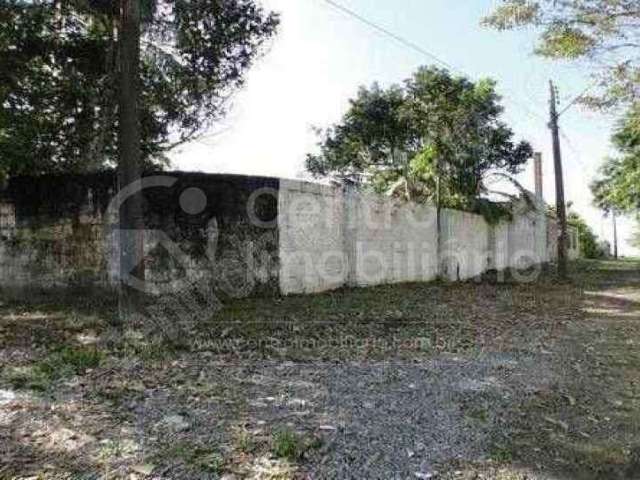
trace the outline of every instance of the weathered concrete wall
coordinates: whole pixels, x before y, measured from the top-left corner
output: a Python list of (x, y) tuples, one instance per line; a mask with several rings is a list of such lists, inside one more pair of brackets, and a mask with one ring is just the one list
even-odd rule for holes
[(371, 194), (359, 194), (352, 189), (347, 197), (349, 216), (346, 221), (349, 226), (347, 230), (348, 257), (352, 266), (349, 279), (351, 285), (361, 286), (391, 283), (433, 280), (437, 275), (437, 236), (436, 209), (430, 205), (403, 202)]
[(569, 226), (568, 229), (568, 256), (570, 260), (574, 260), (580, 257), (581, 254), (578, 231), (573, 227)]
[(346, 283), (349, 270), (349, 266), (345, 252), (345, 212), (344, 191), (340, 188), (290, 180), (281, 180), (278, 198), (278, 231), (280, 267), (279, 279), (281, 292), (285, 294), (318, 292), (338, 288)]
[(279, 203), (280, 287), (283, 294), (315, 292), (338, 288), (345, 285), (360, 286), (412, 281), (424, 281), (436, 278), (437, 273), (436, 213), (432, 206), (400, 202), (380, 196), (360, 193), (351, 188), (317, 185), (303, 182), (282, 180), (280, 184)]
[[(557, 261), (558, 254), (557, 250), (559, 231), (559, 225), (557, 220), (553, 217), (547, 217), (547, 233), (546, 237), (547, 241), (547, 251), (548, 261), (553, 262)], [(577, 230), (573, 226), (568, 226), (567, 231), (568, 236), (567, 243), (567, 254), (569, 259), (574, 260), (581, 256)]]
[[(319, 185), (305, 182), (255, 177), (176, 172), (144, 176), (141, 187), (144, 195), (146, 292), (161, 293), (192, 286), (234, 297), (263, 293), (312, 293), (343, 287), (432, 280), (440, 276), (452, 280), (466, 280), (491, 269), (521, 268), (555, 259), (554, 224), (548, 221), (541, 205), (536, 211), (516, 205), (512, 221), (489, 225), (482, 216), (444, 208), (441, 213), (441, 233), (438, 239), (437, 215), (434, 206), (400, 201), (386, 197), (360, 192), (352, 187)], [(93, 175), (14, 178), (0, 194), (0, 288), (65, 287), (74, 285), (115, 286), (121, 275), (119, 265), (116, 178), (112, 171)]]
[(102, 215), (115, 188), (113, 176), (106, 174), (97, 174), (73, 178), (56, 176), (35, 178), (25, 177), (14, 178), (0, 194), (1, 213), (0, 230), (0, 285), (4, 287), (58, 287), (93, 284), (104, 285), (108, 284), (106, 248), (103, 235)]
[(144, 189), (146, 234), (145, 242), (149, 280), (162, 285), (177, 279), (208, 286), (211, 290), (235, 297), (241, 297), (261, 292), (274, 293), (278, 291), (277, 199), (279, 184), (277, 179), (231, 175), (214, 175), (197, 173), (169, 172), (160, 175), (176, 180), (170, 187), (161, 186)]
[(491, 228), (482, 216), (471, 213), (447, 209), (443, 209), (441, 222), (442, 230), (441, 257), (440, 261), (442, 276), (450, 280), (465, 280), (477, 276), (490, 269), (492, 263), (493, 249), (490, 236)]
[(533, 206), (522, 200), (513, 207), (513, 218), (509, 221), (502, 221), (494, 226), (494, 269), (503, 270), (509, 268), (526, 268), (538, 264), (550, 262), (547, 235), (548, 237), (548, 219), (545, 212), (545, 205), (533, 199)]
[(321, 186), (283, 180), (279, 196), (280, 288), (284, 294), (314, 292), (332, 289), (345, 285), (362, 286), (390, 283), (433, 280), (439, 276), (453, 281), (474, 278), (489, 270), (521, 269), (553, 260), (548, 243), (548, 223), (544, 204), (535, 200), (531, 203), (523, 200), (513, 206), (513, 219), (489, 225), (481, 215), (447, 209), (441, 210), (441, 235), (439, 253), (436, 209), (430, 205), (402, 202), (386, 197), (356, 191), (353, 187)]
[(509, 224), (509, 241), (508, 248), (509, 262), (508, 267), (517, 268), (526, 268), (538, 264), (544, 263), (548, 261), (548, 256), (546, 239), (547, 231), (546, 218), (543, 205), (539, 205), (537, 210), (528, 209), (522, 205)]
[[(142, 188), (144, 199), (146, 288), (155, 293), (197, 282), (209, 289), (222, 292), (231, 296), (243, 296), (260, 291), (278, 292), (277, 241), (277, 196), (279, 180), (266, 178), (178, 172), (164, 172), (159, 175), (146, 175)], [(43, 288), (72, 286), (76, 284), (107, 287), (115, 285), (120, 275), (118, 255), (117, 207), (109, 214), (109, 206), (115, 206), (116, 178), (112, 171), (93, 175), (26, 177), (14, 178), (0, 194), (0, 288)]]
[(280, 289), (284, 294), (315, 292), (336, 288), (344, 285), (359, 286), (404, 282), (433, 280), (439, 276), (452, 280), (467, 280), (492, 269), (523, 268), (548, 261), (546, 217), (540, 205), (536, 210), (527, 201), (515, 206), (513, 220), (490, 226), (481, 215), (444, 208), (441, 213), (441, 233), (439, 254), (436, 209), (430, 205), (410, 203), (358, 191), (351, 187), (323, 186), (283, 180), (279, 196)]

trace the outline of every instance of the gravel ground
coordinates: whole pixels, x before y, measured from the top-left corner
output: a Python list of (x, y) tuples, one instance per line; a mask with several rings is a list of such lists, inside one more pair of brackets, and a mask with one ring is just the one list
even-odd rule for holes
[[(329, 365), (321, 369), (295, 366), (275, 372), (269, 369), (264, 373), (273, 379), (271, 395), (277, 398), (290, 385), (301, 384), (300, 379), (313, 379), (314, 385), (288, 391), (292, 398), (304, 400), (304, 408), (312, 403), (320, 417), (311, 419), (300, 416), (293, 423), (299, 428), (328, 421), (337, 430), (325, 435), (326, 441), (309, 470), (313, 478), (351, 479), (356, 471), (359, 478), (427, 478), (435, 473), (439, 463), (457, 458), (480, 461), (487, 458), (487, 445), (491, 443), (492, 432), (501, 415), (500, 409), (509, 405), (514, 397), (524, 391), (546, 387), (551, 381), (544, 359), (527, 356), (518, 358), (508, 354), (486, 354), (473, 359), (451, 358), (415, 363)], [(265, 406), (254, 410), (255, 418), (262, 418), (268, 422), (281, 421), (295, 416), (295, 411)]]
[[(363, 319), (362, 305), (369, 305), (368, 315), (385, 317), (385, 323), (366, 327), (368, 332), (427, 334), (412, 324), (394, 323), (393, 316), (419, 318), (444, 348), (414, 352), (410, 355), (373, 354), (368, 349), (343, 352), (275, 352), (252, 352), (267, 358), (241, 359), (218, 352), (199, 351), (170, 354), (158, 348), (121, 355), (97, 317), (67, 316), (23, 305), (0, 307), (0, 334), (5, 342), (0, 353), (0, 478), (191, 479), (429, 479), (501, 479), (640, 478), (640, 375), (640, 355), (634, 352), (640, 340), (640, 296), (636, 265), (595, 265), (598, 277), (587, 286), (559, 286), (549, 282), (527, 287), (484, 285), (433, 286), (426, 296), (423, 287), (394, 287), (378, 290), (340, 293), (349, 308), (336, 309), (336, 298), (311, 297), (276, 303), (264, 316), (285, 318), (289, 315), (340, 315), (338, 334), (359, 334), (349, 316)], [(103, 353), (96, 365), (78, 368), (79, 357), (59, 354), (60, 346), (78, 348), (78, 341), (95, 338), (94, 351)], [(295, 326), (298, 335), (335, 334), (330, 322), (318, 326), (318, 332)], [(288, 432), (293, 440), (290, 451), (279, 449), (285, 443), (280, 433)], [(475, 302), (459, 303), (460, 292), (475, 296)], [(241, 315), (254, 316), (256, 311), (242, 304)]]
[[(48, 439), (36, 457), (45, 454), (55, 464), (59, 446), (66, 450), (93, 446), (104, 455), (110, 446), (122, 458), (111, 464), (112, 474), (123, 474), (135, 463), (144, 462), (145, 453), (165, 450), (182, 442), (223, 446), (232, 444), (231, 427), (240, 425), (257, 438), (275, 426), (322, 439), (318, 448), (310, 451), (298, 474), (323, 479), (369, 478), (374, 479), (427, 478), (436, 474), (440, 463), (458, 459), (473, 461), (487, 460), (494, 433), (503, 411), (511, 406), (516, 396), (548, 387), (552, 380), (545, 357), (494, 353), (471, 359), (452, 356), (424, 362), (327, 364), (317, 365), (288, 363), (245, 366), (206, 366), (184, 362), (173, 368), (183, 380), (197, 377), (209, 384), (225, 383), (236, 391), (197, 399), (177, 385), (169, 389), (170, 379), (159, 388), (141, 388), (143, 395), (129, 397), (117, 411), (108, 411), (88, 393), (96, 389), (79, 390), (75, 380), (60, 389), (49, 402), (29, 395), (3, 397), (1, 408), (12, 413), (0, 415), (0, 424), (30, 439)], [(162, 478), (179, 478), (189, 473), (180, 463), (156, 458)], [(236, 476), (255, 475), (254, 466), (245, 465), (236, 469)], [(18, 448), (13, 453), (26, 460), (35, 453)], [(75, 461), (69, 461), (70, 472), (84, 468)], [(233, 449), (227, 446), (219, 451), (229, 454)], [(235, 395), (242, 395), (244, 401), (233, 400)]]

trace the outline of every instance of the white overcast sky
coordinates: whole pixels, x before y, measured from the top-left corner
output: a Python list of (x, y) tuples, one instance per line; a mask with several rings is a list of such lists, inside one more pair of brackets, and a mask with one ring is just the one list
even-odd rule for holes
[[(339, 120), (359, 86), (378, 82), (384, 85), (401, 82), (421, 65), (435, 64), (435, 60), (410, 49), (337, 10), (323, 0), (261, 0), (264, 7), (281, 13), (281, 28), (265, 56), (249, 72), (245, 88), (236, 96), (229, 114), (212, 134), (179, 149), (172, 156), (173, 167), (177, 169), (262, 175), (296, 178), (304, 175), (304, 156), (317, 144), (312, 126), (326, 127)], [(504, 96), (505, 118), (520, 138), (528, 139), (544, 156), (545, 199), (554, 202), (553, 168), (548, 127), (548, 79), (553, 78), (565, 103), (589, 85), (589, 78), (580, 66), (546, 62), (531, 54), (536, 32), (499, 33), (480, 28), (479, 19), (496, 3), (490, 0), (336, 0), (376, 23), (405, 37), (472, 79), (491, 77), (498, 81), (498, 90)], [(609, 153), (609, 134), (613, 119), (573, 107), (561, 118), (563, 153), (565, 164), (566, 196), (602, 238), (611, 239), (610, 222), (592, 207), (588, 186), (603, 158)], [(638, 254), (627, 243), (633, 224), (629, 219), (619, 222), (622, 254)], [(524, 186), (534, 186), (530, 167), (520, 176)]]

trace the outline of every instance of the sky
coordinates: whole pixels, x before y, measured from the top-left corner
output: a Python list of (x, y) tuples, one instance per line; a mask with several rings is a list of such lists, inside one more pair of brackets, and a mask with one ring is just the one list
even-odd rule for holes
[[(418, 45), (433, 56), (415, 51), (338, 10), (324, 0), (261, 0), (262, 5), (281, 14), (280, 32), (269, 44), (265, 54), (248, 73), (246, 86), (235, 96), (228, 115), (205, 136), (176, 150), (171, 156), (173, 168), (218, 173), (235, 173), (305, 179), (304, 157), (316, 148), (317, 138), (312, 127), (325, 128), (339, 121), (359, 86), (377, 82), (384, 86), (402, 82), (421, 65), (446, 65), (456, 73), (475, 79), (490, 77), (496, 80), (505, 108), (504, 118), (519, 138), (528, 140), (543, 156), (544, 196), (548, 203), (554, 202), (554, 174), (548, 118), (549, 78), (558, 85), (561, 110), (591, 83), (585, 66), (544, 60), (533, 54), (537, 31), (497, 32), (479, 26), (480, 19), (491, 11), (497, 0), (335, 0), (340, 4)], [(604, 157), (613, 153), (609, 141), (613, 117), (588, 111), (579, 106), (572, 106), (560, 119), (566, 197), (574, 210), (583, 215), (599, 237), (612, 241), (611, 222), (592, 206), (589, 185)], [(633, 231), (633, 221), (622, 218), (619, 222), (620, 251), (625, 255), (640, 255), (626, 241)], [(524, 186), (533, 189), (533, 172), (530, 164), (519, 178)]]

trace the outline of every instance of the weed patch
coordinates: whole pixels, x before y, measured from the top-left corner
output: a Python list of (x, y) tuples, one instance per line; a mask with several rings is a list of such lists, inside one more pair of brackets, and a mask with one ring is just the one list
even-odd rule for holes
[(222, 455), (215, 449), (187, 441), (180, 441), (164, 450), (161, 457), (161, 461), (168, 462), (179, 461), (183, 463), (190, 469), (206, 472), (218, 475), (224, 472), (225, 461)]
[(84, 374), (87, 370), (98, 367), (104, 355), (95, 348), (82, 348), (64, 347), (54, 351), (41, 360), (31, 365), (10, 368), (4, 376), (6, 381), (16, 389), (29, 389), (39, 391), (46, 390), (52, 382), (70, 376)]
[(289, 430), (284, 429), (275, 432), (272, 441), (272, 452), (276, 457), (286, 459), (290, 461), (296, 461), (301, 459), (308, 450), (320, 447), (320, 441), (317, 437), (310, 438), (306, 438), (302, 435), (296, 433)]

